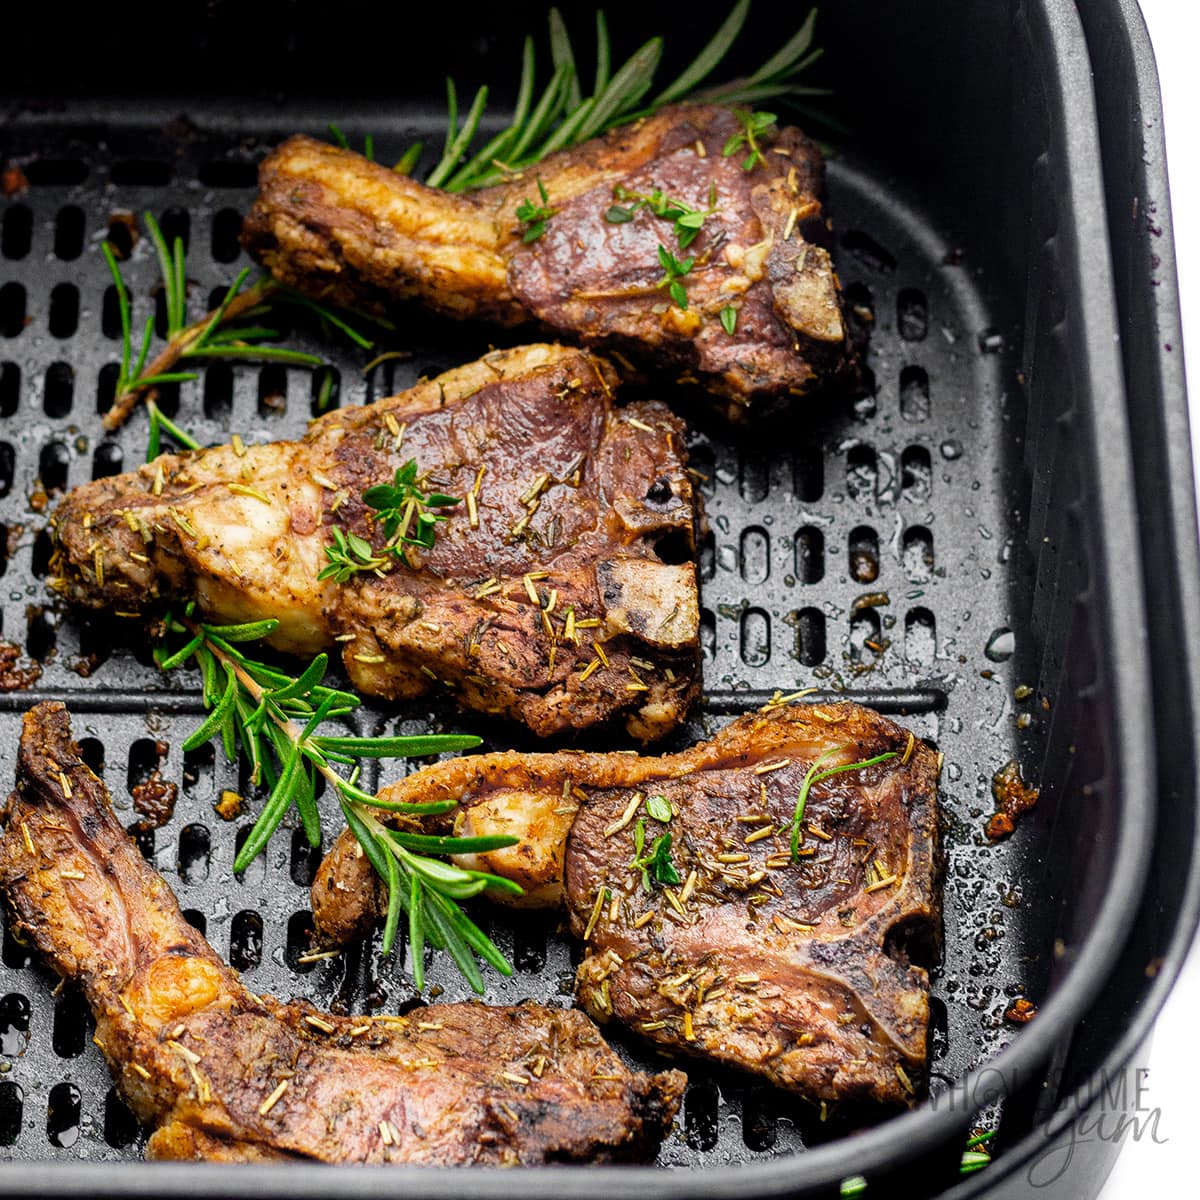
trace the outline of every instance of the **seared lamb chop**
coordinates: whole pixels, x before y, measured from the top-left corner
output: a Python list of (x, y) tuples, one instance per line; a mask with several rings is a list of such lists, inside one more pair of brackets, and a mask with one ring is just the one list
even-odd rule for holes
[[(205, 614), (233, 622), (278, 617), (277, 647), (307, 654), (337, 643), (350, 679), (362, 692), (405, 699), (444, 686), (466, 707), (512, 716), (542, 735), (619, 718), (636, 738), (660, 737), (680, 720), (698, 688), (698, 603), (694, 554), (695, 513), (680, 421), (655, 401), (613, 407), (614, 374), (607, 363), (579, 350), (537, 344), (500, 352), (369, 406), (335, 411), (315, 422), (305, 440), (164, 456), (132, 473), (93, 481), (71, 492), (54, 515), (56, 587), (77, 603), (139, 617), (163, 598), (196, 596)], [(364, 490), (392, 482), (396, 469), (414, 458), (427, 482), (422, 490), (461, 498), (443, 513), (432, 547), (407, 546), (407, 563), (384, 551), (389, 531), (363, 501)], [(367, 539), (383, 567), (358, 571), (345, 582), (319, 581), (335, 526)]]
[[(459, 800), (453, 828), (468, 836), (504, 834), (522, 838), (519, 846), (461, 860), (522, 882), (526, 903), (567, 905), (572, 933), (585, 943), (576, 983), (579, 1000), (598, 1021), (619, 1020), (658, 1044), (746, 1068), (815, 1099), (905, 1102), (913, 1096), (924, 1070), (928, 1016), (928, 972), (907, 958), (907, 943), (931, 950), (940, 936), (936, 872), (938, 755), (889, 720), (853, 704), (771, 707), (735, 720), (710, 741), (662, 758), (609, 754), (494, 754), (460, 758), (422, 770), (385, 789), (388, 800)], [(319, 933), (338, 944), (362, 932), (379, 912), (380, 900), (371, 867), (344, 836), (321, 866), (312, 891)], [(794, 859), (790, 828), (808, 772), (816, 776), (807, 795)], [(819, 773), (882, 756), (887, 760), (823, 777)]]
[[(820, 234), (823, 166), (817, 146), (793, 127), (765, 133), (749, 171), (745, 151), (726, 157), (722, 150), (742, 128), (737, 114), (716, 106), (678, 106), (549, 158), (513, 181), (465, 196), (425, 187), (353, 153), (299, 135), (285, 142), (261, 164), (259, 195), (245, 222), (243, 243), (277, 278), (315, 297), (379, 312), (395, 301), (415, 298), (450, 316), (486, 318), (509, 326), (533, 319), (569, 337), (659, 366), (726, 399), (727, 414), (736, 421), (810, 393), (840, 376), (852, 376), (854, 355), (829, 254), (812, 240)], [(539, 237), (516, 215), (525, 200), (539, 203), (539, 182), (553, 211)], [(677, 279), (686, 292), (686, 308), (667, 291), (662, 249), (693, 266)], [(670, 213), (683, 207), (705, 214), (698, 236), (681, 239)], [(667, 202), (645, 202), (660, 190)]]
[(8, 802), (0, 848), (0, 882), (17, 929), (64, 979), (79, 983), (96, 1017), (96, 1036), (123, 1094), (140, 1120), (157, 1128), (148, 1145), (149, 1156), (248, 1160), (295, 1157), (330, 1162), (501, 1164), (636, 1158), (652, 1155), (670, 1126), (686, 1080), (677, 1070), (651, 1075), (628, 1071), (584, 1014), (530, 1004), (498, 1009), (475, 1003), (430, 1006), (406, 1017), (341, 1017), (250, 993), (183, 916), (165, 881), (149, 866), (113, 815), (105, 787), (78, 756), (63, 705), (48, 702), (27, 713), (19, 754), (17, 787)]

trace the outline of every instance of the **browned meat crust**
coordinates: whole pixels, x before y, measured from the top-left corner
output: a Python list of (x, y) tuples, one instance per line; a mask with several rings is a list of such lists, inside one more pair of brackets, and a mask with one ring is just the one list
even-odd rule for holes
[[(471, 834), (511, 833), (522, 837), (522, 846), (481, 857), (487, 868), (520, 881), (540, 903), (566, 902), (572, 932), (586, 947), (577, 978), (578, 999), (599, 1020), (617, 1019), (659, 1044), (743, 1067), (814, 1098), (906, 1102), (920, 1086), (924, 1071), (928, 1017), (928, 972), (908, 960), (906, 946), (940, 940), (940, 902), (935, 883), (938, 755), (887, 719), (853, 704), (778, 707), (744, 716), (692, 750), (659, 758), (611, 754), (496, 754), (461, 758), (426, 769), (384, 789), (389, 800), (455, 798), (461, 803), (455, 827)], [(320, 931), (333, 941), (361, 932), (377, 914), (376, 885), (344, 836), (322, 865), (313, 888), (313, 906)], [(635, 860), (637, 819), (646, 818), (645, 848), (669, 829), (679, 885), (645, 888)], [(831, 776), (810, 788), (797, 862), (790, 859), (790, 824), (805, 774), (820, 757), (823, 769), (891, 753), (896, 756), (875, 766)], [(648, 798), (663, 796), (675, 812), (668, 824), (648, 817)]]
[[(350, 152), (299, 136), (284, 142), (261, 166), (259, 195), (246, 220), (243, 239), (248, 250), (283, 281), (319, 298), (380, 311), (396, 300), (415, 298), (448, 315), (481, 317), (509, 325), (532, 319), (588, 345), (615, 350), (724, 397), (730, 419), (741, 420), (853, 375), (854, 352), (831, 259), (820, 245), (823, 165), (817, 146), (791, 126), (768, 138), (764, 162), (745, 172), (742, 154), (724, 157), (725, 142), (741, 128), (734, 113), (716, 106), (679, 106), (542, 161), (530, 176), (462, 197), (430, 189)], [(696, 210), (715, 208), (687, 250), (680, 249), (672, 223), (641, 207), (622, 224), (606, 220), (617, 185), (636, 195), (660, 190)], [(539, 179), (555, 211), (541, 237), (524, 244), (516, 208), (535, 193)], [(686, 277), (687, 309), (671, 302), (661, 286), (660, 246), (696, 262)], [(738, 312), (733, 334), (724, 329), (719, 314), (729, 306)]]
[(17, 788), (8, 801), (0, 847), (0, 883), (17, 929), (62, 977), (79, 982), (96, 1018), (96, 1038), (122, 1091), (141, 1121), (160, 1127), (148, 1146), (151, 1156), (232, 1159), (295, 1157), (330, 1162), (505, 1164), (640, 1158), (652, 1155), (670, 1127), (686, 1081), (678, 1071), (649, 1075), (627, 1070), (583, 1013), (530, 1004), (498, 1009), (475, 1003), (432, 1006), (411, 1017), (345, 1018), (251, 994), (183, 917), (165, 881), (147, 864), (115, 819), (104, 786), (82, 761), (70, 738), (68, 714), (61, 704), (42, 704), (27, 714), (19, 755)]
[[(680, 420), (655, 401), (614, 407), (612, 367), (580, 350), (537, 344), (499, 352), (368, 407), (339, 410), (316, 422), (305, 440), (165, 456), (137, 472), (84, 484), (66, 497), (54, 516), (56, 587), (75, 602), (139, 617), (164, 598), (196, 596), (205, 612), (227, 621), (279, 618), (278, 647), (306, 653), (337, 645), (351, 680), (360, 691), (399, 700), (445, 687), (466, 707), (513, 717), (543, 736), (617, 719), (642, 740), (661, 736), (681, 719), (699, 688), (699, 613), (695, 566), (695, 505)], [(371, 484), (390, 483), (397, 467), (414, 457), (436, 491), (472, 499), (446, 511), (432, 550), (409, 549), (412, 568), (397, 565), (381, 577), (363, 571), (344, 584), (318, 580), (334, 525), (362, 535), (378, 550), (387, 539), (360, 497)]]

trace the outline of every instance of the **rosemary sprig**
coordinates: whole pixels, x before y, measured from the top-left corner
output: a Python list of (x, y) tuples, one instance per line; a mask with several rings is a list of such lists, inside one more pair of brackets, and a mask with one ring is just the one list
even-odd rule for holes
[(791, 823), (790, 853), (792, 862), (797, 861), (801, 828), (810, 791), (815, 784), (837, 774), (850, 771), (864, 769), (897, 757), (897, 752), (889, 752), (857, 762), (831, 767), (821, 771), (821, 764), (840, 752), (846, 747), (833, 747), (819, 755), (810, 766), (802, 782)]
[(688, 306), (688, 297), (686, 289), (681, 280), (691, 272), (695, 261), (695, 257), (688, 257), (680, 261), (660, 243), (658, 247), (658, 259), (665, 273), (655, 286), (661, 288), (666, 287), (671, 298), (680, 309), (686, 310)]
[[(800, 28), (767, 62), (749, 76), (705, 89), (700, 86), (725, 58), (741, 32), (750, 8), (750, 0), (738, 0), (712, 38), (675, 80), (653, 95), (652, 90), (665, 46), (661, 37), (650, 38), (616, 69), (612, 68), (609, 32), (603, 13), (596, 12), (596, 67), (588, 94), (561, 13), (552, 7), (548, 16), (552, 72), (542, 91), (536, 91), (536, 59), (533, 38), (525, 38), (516, 103), (508, 125), (471, 151), (486, 110), (489, 88), (479, 88), (460, 125), (458, 97), (453, 79), (447, 79), (448, 118), (444, 152), (426, 179), (427, 185), (456, 193), (487, 186), (515, 177), (557, 150), (573, 146), (674, 103), (690, 101), (751, 105), (767, 99), (824, 94), (824, 90), (800, 84), (799, 77), (821, 54), (812, 45), (817, 10), (812, 9)], [(417, 156), (401, 160), (408, 172), (415, 166)]]
[[(289, 303), (315, 311), (323, 322), (347, 335), (359, 348), (370, 349), (374, 343), (351, 326), (345, 319), (268, 277), (245, 287), (251, 268), (242, 269), (217, 308), (194, 323), (187, 324), (187, 280), (183, 239), (176, 237), (169, 247), (154, 214), (145, 212), (144, 219), (159, 262), (166, 323), (165, 344), (151, 361), (150, 353), (154, 338), (154, 316), (147, 317), (135, 358), (129, 292), (112, 249), (107, 241), (100, 246), (116, 289), (121, 330), (121, 359), (113, 403), (103, 420), (106, 430), (120, 428), (141, 398), (154, 399), (160, 385), (196, 380), (195, 371), (175, 369), (184, 361), (201, 360), (275, 361), (304, 366), (319, 366), (323, 362), (317, 355), (265, 343), (279, 336), (278, 330), (261, 325), (236, 323), (265, 315), (275, 303)], [(160, 428), (177, 437), (176, 432), (165, 425), (160, 411), (156, 428), (152, 414), (151, 447), (158, 446)]]
[(363, 737), (321, 732), (327, 723), (352, 712), (361, 703), (357, 695), (323, 684), (329, 657), (319, 653), (298, 677), (246, 655), (238, 646), (270, 636), (279, 625), (272, 619), (233, 625), (216, 625), (197, 621), (193, 601), (179, 618), (166, 616), (165, 632), (188, 639), (173, 652), (163, 642), (155, 650), (156, 662), (167, 671), (193, 660), (200, 671), (207, 717), (184, 743), (185, 753), (218, 736), (230, 761), (244, 753), (251, 767), (250, 782), (267, 786), (270, 795), (235, 860), (234, 871), (241, 873), (263, 851), (288, 811), (295, 806), (310, 845), (320, 846), (322, 833), (315, 792), (318, 775), (332, 787), (347, 823), (387, 886), (389, 901), (383, 941), (384, 954), (392, 951), (401, 912), (407, 912), (414, 979), (419, 989), (424, 983), (423, 947), (426, 943), (449, 952), (476, 993), (485, 989), (477, 958), (510, 975), (511, 967), (497, 948), (462, 911), (458, 902), (489, 888), (520, 895), (520, 886), (489, 873), (457, 867), (434, 856), (488, 852), (517, 843), (514, 837), (463, 838), (434, 836), (383, 826), (374, 813), (384, 810), (402, 819), (452, 811), (455, 801), (410, 804), (381, 800), (357, 785), (363, 759), (419, 756), (475, 748), (481, 739), (458, 735)]

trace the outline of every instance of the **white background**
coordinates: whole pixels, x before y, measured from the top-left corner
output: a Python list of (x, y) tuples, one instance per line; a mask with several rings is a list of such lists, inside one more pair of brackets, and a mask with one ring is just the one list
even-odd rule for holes
[[(1195, 0), (1140, 0), (1156, 54), (1163, 97), (1165, 131), (1184, 330), (1185, 355), (1194, 380), (1189, 401), (1194, 461), (1200, 468), (1200, 150), (1196, 126), (1200, 111), (1200, 62), (1196, 53), (1200, 39), (1200, 4)], [(1166, 1144), (1128, 1140), (1102, 1194), (1102, 1200), (1144, 1200), (1200, 1196), (1200, 1176), (1195, 1169), (1200, 1053), (1196, 1028), (1200, 1013), (1200, 956), (1195, 950), (1157, 1025), (1152, 1046), (1143, 1065), (1149, 1067), (1147, 1103), (1162, 1110), (1160, 1133)]]

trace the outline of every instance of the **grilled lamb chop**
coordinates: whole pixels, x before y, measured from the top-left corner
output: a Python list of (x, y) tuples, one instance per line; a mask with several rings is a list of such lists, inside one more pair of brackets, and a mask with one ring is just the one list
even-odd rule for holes
[[(816, 145), (791, 126), (764, 135), (762, 159), (745, 171), (746, 150), (726, 158), (722, 150), (742, 127), (733, 111), (713, 106), (678, 106), (542, 161), (524, 177), (467, 195), (453, 195), (424, 186), (355, 154), (299, 135), (286, 141), (261, 164), (259, 195), (245, 222), (243, 244), (276, 277), (314, 297), (379, 312), (398, 300), (415, 299), (453, 317), (481, 317), (510, 326), (534, 319), (558, 333), (662, 368), (723, 398), (733, 421), (782, 407), (840, 377), (853, 378), (854, 353), (831, 259), (819, 244), (823, 163)], [(707, 215), (696, 239), (683, 248), (673, 223), (636, 200), (657, 191)], [(539, 180), (554, 211), (541, 235), (526, 243), (529, 226), (515, 215), (524, 200), (538, 201)], [(659, 248), (695, 263), (683, 277), (687, 308), (669, 298)], [(727, 307), (737, 314), (732, 334), (721, 321)], [(615, 205), (630, 216), (616, 222), (605, 217)]]
[[(611, 754), (494, 754), (460, 758), (420, 771), (384, 789), (388, 800), (459, 800), (453, 826), (467, 836), (502, 834), (521, 837), (520, 846), (459, 860), (510, 877), (527, 888), (526, 903), (567, 906), (572, 933), (585, 944), (576, 980), (578, 999), (598, 1021), (619, 1020), (662, 1046), (739, 1066), (816, 1099), (906, 1102), (924, 1075), (928, 1016), (928, 974), (906, 957), (905, 944), (938, 940), (936, 753), (892, 722), (853, 704), (773, 707), (738, 718), (707, 743), (661, 758)], [(318, 930), (329, 942), (342, 943), (365, 930), (382, 904), (371, 868), (343, 836), (317, 873), (312, 895)], [(796, 861), (791, 860), (790, 827), (806, 774), (889, 754), (890, 760), (816, 780), (808, 795)], [(668, 832), (672, 871), (637, 865)]]
[[(639, 739), (657, 738), (678, 723), (698, 689), (698, 602), (694, 556), (696, 516), (679, 420), (654, 401), (614, 408), (611, 398), (615, 377), (607, 363), (579, 350), (536, 345), (501, 351), (372, 405), (335, 411), (315, 422), (305, 440), (164, 456), (132, 473), (93, 481), (70, 492), (54, 517), (56, 588), (78, 603), (138, 617), (164, 598), (195, 596), (211, 617), (238, 622), (275, 616), (281, 622), (273, 642), (282, 649), (309, 654), (336, 643), (357, 689), (387, 698), (411, 698), (443, 685), (466, 707), (516, 717), (542, 736), (618, 718)], [(389, 557), (389, 571), (360, 571), (343, 584), (319, 580), (334, 525), (363, 536), (379, 554), (388, 537), (361, 494), (373, 485), (391, 483), (396, 469), (414, 457), (433, 490), (466, 500), (447, 509), (431, 549), (408, 547), (409, 567)]]
[(71, 740), (68, 714), (61, 704), (47, 702), (27, 713), (19, 754), (17, 787), (8, 801), (0, 847), (0, 883), (19, 933), (36, 947), (63, 978), (80, 984), (96, 1018), (96, 1038), (125, 1097), (140, 1120), (157, 1128), (147, 1147), (150, 1157), (240, 1160), (293, 1157), (329, 1162), (503, 1164), (636, 1158), (652, 1155), (670, 1126), (686, 1080), (677, 1070), (651, 1075), (628, 1071), (584, 1014), (530, 1004), (498, 1009), (475, 1003), (430, 1006), (413, 1015), (345, 1018), (320, 1012), (308, 1004), (252, 995), (184, 917), (164, 880), (149, 866), (114, 817), (105, 787), (83, 762)]

